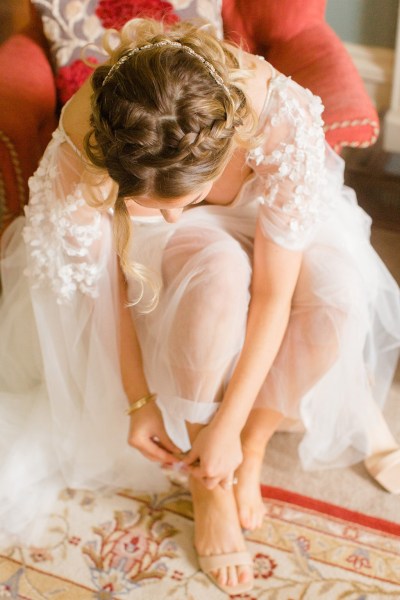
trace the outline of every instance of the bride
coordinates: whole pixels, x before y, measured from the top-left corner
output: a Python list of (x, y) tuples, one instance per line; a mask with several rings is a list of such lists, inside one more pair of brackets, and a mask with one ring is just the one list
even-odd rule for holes
[(399, 289), (369, 242), (370, 219), (358, 206), (353, 191), (343, 185), (343, 162), (324, 142), (321, 101), (266, 62), (217, 39), (211, 32), (183, 22), (168, 28), (149, 20), (132, 20), (122, 29), (118, 46), (63, 109), (60, 122), (30, 184), (30, 200), (25, 217), (15, 220), (3, 239), (0, 365), (0, 520), (3, 536), (24, 535), (38, 514), (47, 508), (62, 487), (160, 489), (166, 482), (156, 463), (179, 466), (188, 473), (195, 514), (195, 544), (201, 567), (222, 590), (235, 595), (252, 588), (253, 573), (242, 530), (259, 527), (265, 514), (258, 484), (265, 448), (274, 431), (298, 421), (305, 431), (299, 454), (305, 469), (348, 465), (364, 459), (367, 469), (388, 491), (400, 492), (400, 452), (380, 414), (396, 367), (400, 338)]

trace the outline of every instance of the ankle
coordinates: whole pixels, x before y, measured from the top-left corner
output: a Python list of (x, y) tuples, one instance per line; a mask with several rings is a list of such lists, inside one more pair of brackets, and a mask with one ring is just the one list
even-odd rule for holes
[(250, 441), (242, 440), (242, 448), (244, 460), (256, 460), (254, 461), (262, 462), (264, 458), (266, 448), (266, 444), (260, 444), (255, 442), (251, 440)]
[(222, 487), (218, 485), (214, 489), (209, 489), (204, 486), (202, 482), (190, 475), (189, 480), (189, 488), (192, 495), (193, 499), (197, 500), (212, 501), (216, 502), (220, 499), (224, 499), (227, 492)]

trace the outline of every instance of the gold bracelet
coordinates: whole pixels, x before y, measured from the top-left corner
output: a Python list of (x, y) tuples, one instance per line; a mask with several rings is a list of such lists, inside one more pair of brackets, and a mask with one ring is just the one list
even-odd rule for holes
[(145, 405), (152, 400), (156, 398), (156, 394), (149, 394), (145, 396), (134, 402), (126, 409), (126, 413), (128, 416)]

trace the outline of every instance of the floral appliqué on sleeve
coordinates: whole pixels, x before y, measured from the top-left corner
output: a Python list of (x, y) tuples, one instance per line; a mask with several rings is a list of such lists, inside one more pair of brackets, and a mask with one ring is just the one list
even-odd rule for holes
[(26, 220), (23, 235), (28, 254), (28, 267), (25, 274), (31, 279), (33, 288), (50, 287), (55, 294), (59, 304), (69, 301), (77, 291), (94, 298), (97, 294), (97, 282), (101, 276), (102, 266), (93, 256), (93, 245), (102, 235), (101, 221), (103, 216), (97, 211), (87, 206), (79, 185), (63, 200), (57, 197), (54, 192), (57, 188), (58, 167), (54, 157), (56, 153), (55, 145), (64, 141), (63, 133), (57, 129), (36, 173), (30, 179), (29, 183), (31, 195), (29, 205), (25, 208)]
[(319, 97), (313, 95), (309, 90), (301, 88), (287, 77), (280, 75), (270, 82), (273, 87), (270, 114), (265, 129), (265, 142), (248, 152), (248, 163), (263, 180), (263, 197), (264, 213), (266, 217), (269, 209), (273, 212), (274, 227), (279, 221), (281, 228), (281, 239), (287, 238), (290, 246), (301, 245), (301, 239), (307, 235), (323, 214), (324, 195), (323, 191), (326, 184), (325, 169), (325, 141), (321, 115), (324, 108)]

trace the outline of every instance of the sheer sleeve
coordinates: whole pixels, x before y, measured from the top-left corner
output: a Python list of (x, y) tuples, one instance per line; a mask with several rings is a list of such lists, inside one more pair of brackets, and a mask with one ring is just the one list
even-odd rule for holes
[(110, 234), (110, 216), (105, 212), (100, 212), (90, 207), (85, 200), (85, 186), (82, 180), (83, 160), (63, 138), (63, 132), (57, 129), (35, 175), (30, 179), (30, 201), (26, 209), (26, 223), (23, 234), (28, 250), (28, 267), (26, 272), (34, 289), (49, 287), (61, 305), (67, 303), (77, 291), (93, 298), (98, 297), (98, 284), (107, 262), (107, 240)]
[[(110, 485), (137, 486), (141, 489), (162, 485), (158, 469), (127, 444), (128, 422), (124, 412), (127, 400), (122, 383), (119, 354), (119, 319), (118, 260), (113, 244), (112, 217), (107, 210), (97, 210), (86, 202), (89, 193), (84, 160), (71, 145), (62, 130), (57, 129), (38, 169), (30, 181), (30, 199), (22, 232), (25, 252), (24, 275), (14, 285), (23, 286), (16, 296), (30, 298), (40, 368), (34, 379), (44, 385), (42, 408), (47, 415), (48, 431), (32, 429), (32, 443), (37, 447), (52, 447), (52, 452), (43, 450), (43, 461), (53, 461), (46, 471), (61, 474), (65, 486), (97, 488)], [(105, 184), (95, 191), (107, 198), (109, 187)], [(29, 379), (26, 388), (34, 384)]]
[(327, 201), (325, 190), (325, 144), (321, 114), (324, 109), (320, 99), (285, 76), (280, 75), (270, 81), (269, 99), (262, 134), (262, 143), (248, 153), (248, 163), (262, 184), (257, 188), (262, 190), (259, 200), (261, 204), (259, 216), (264, 235), (279, 245), (294, 250), (302, 250), (311, 238), (315, 227), (324, 214), (324, 205)]

